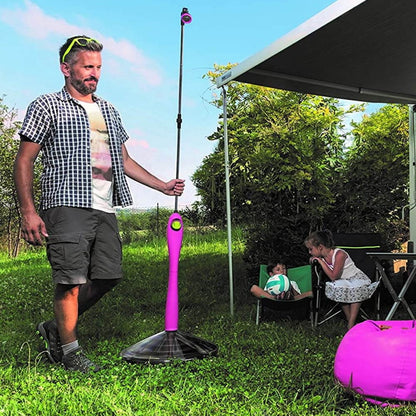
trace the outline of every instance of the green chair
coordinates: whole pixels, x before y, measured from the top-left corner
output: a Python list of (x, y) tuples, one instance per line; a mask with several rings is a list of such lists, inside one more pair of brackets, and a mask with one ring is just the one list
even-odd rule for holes
[[(257, 299), (256, 324), (258, 325), (263, 314), (265, 308), (276, 310), (284, 311), (290, 314), (290, 312), (303, 313), (306, 318), (306, 316), (311, 319), (312, 326), (314, 322), (312, 307), (312, 301), (313, 297), (309, 296), (298, 300), (274, 300), (267, 298), (263, 298)], [(312, 290), (312, 271), (310, 265), (306, 265), (287, 269), (287, 273), (288, 279), (297, 283), (302, 294)], [(269, 277), (266, 265), (262, 264), (259, 271), (259, 287), (264, 288)]]

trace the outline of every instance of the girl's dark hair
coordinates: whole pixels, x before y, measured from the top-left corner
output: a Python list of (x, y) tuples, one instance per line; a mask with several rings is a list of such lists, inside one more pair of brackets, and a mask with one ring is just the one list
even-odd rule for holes
[(331, 231), (327, 230), (322, 230), (324, 231), (317, 231), (313, 232), (305, 239), (305, 243), (309, 242), (311, 244), (316, 247), (320, 245), (322, 245), (327, 248), (334, 248), (335, 246), (334, 240)]

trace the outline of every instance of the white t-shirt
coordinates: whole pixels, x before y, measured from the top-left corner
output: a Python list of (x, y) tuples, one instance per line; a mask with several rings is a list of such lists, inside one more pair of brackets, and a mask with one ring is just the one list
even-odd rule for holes
[(97, 104), (93, 103), (78, 101), (86, 111), (88, 115), (90, 126), (90, 135), (91, 141), (90, 145), (91, 153), (92, 175), (92, 208), (109, 213), (114, 213), (113, 200), (113, 175), (110, 150), (109, 147), (109, 137), (105, 121)]

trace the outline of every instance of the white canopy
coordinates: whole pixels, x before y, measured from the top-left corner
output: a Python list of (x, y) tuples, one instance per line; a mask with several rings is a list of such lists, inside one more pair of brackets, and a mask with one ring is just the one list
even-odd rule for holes
[[(231, 81), (238, 81), (275, 88), (352, 100), (368, 102), (416, 104), (416, 31), (414, 27), (416, 20), (416, 0), (338, 0), (322, 11), (264, 49), (240, 63), (217, 79), (217, 86), (223, 88), (224, 112), (226, 116), (226, 90), (224, 86)], [(410, 169), (410, 240), (416, 241), (416, 224), (415, 191), (416, 182), (415, 135), (414, 129), (415, 123), (414, 108), (411, 104), (409, 121)], [(224, 126), (227, 212), (230, 278), (230, 294), (231, 314), (233, 314), (233, 287), (231, 241), (231, 228), (227, 120), (225, 115)]]
[(339, 0), (267, 47), (244, 61), (217, 79), (217, 86), (219, 87), (233, 80), (276, 88), (334, 97), (368, 102), (395, 103), (416, 103), (416, 31), (414, 27), (416, 20), (416, 0)]

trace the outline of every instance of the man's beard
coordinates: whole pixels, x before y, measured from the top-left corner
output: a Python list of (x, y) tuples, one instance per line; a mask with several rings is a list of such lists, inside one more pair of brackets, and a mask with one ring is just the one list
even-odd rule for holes
[[(95, 92), (98, 84), (98, 80), (94, 77), (90, 77), (86, 79), (82, 80), (76, 79), (71, 77), (70, 82), (73, 87), (81, 94), (83, 95), (87, 95), (91, 94)], [(91, 85), (89, 86), (85, 84), (86, 81), (90, 81), (91, 80), (95, 80), (96, 84), (95, 85)]]

